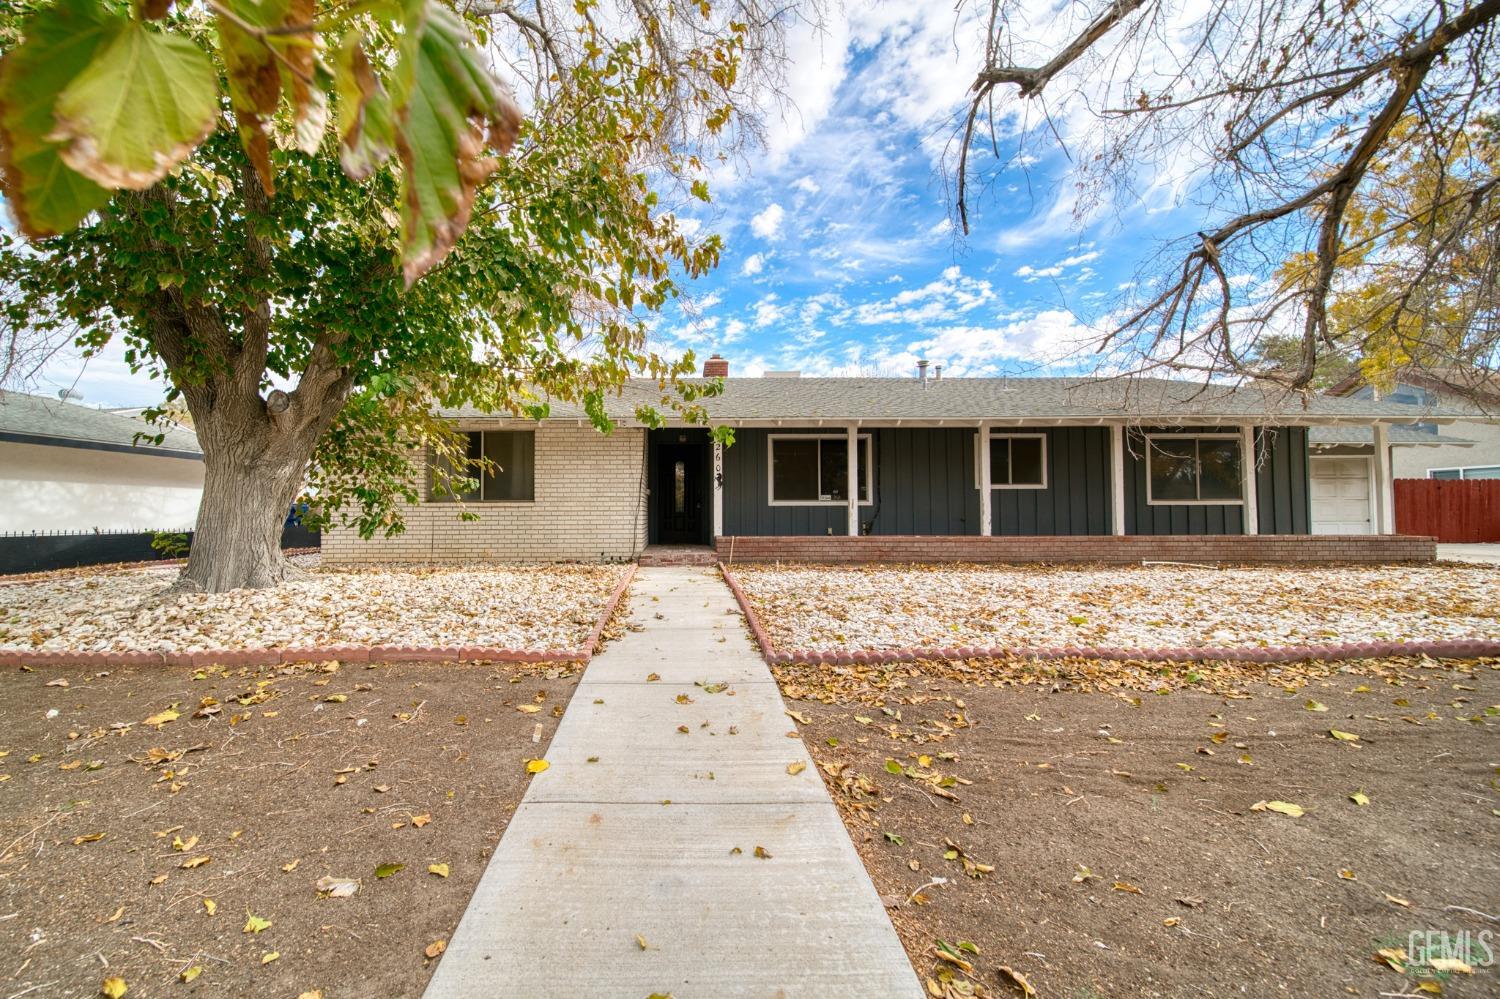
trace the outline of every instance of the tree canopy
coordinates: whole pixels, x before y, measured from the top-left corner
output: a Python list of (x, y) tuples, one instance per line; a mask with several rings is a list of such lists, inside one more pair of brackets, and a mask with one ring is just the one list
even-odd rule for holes
[[(773, 72), (779, 16), (752, 3), (717, 13), (707, 3), (641, 2), (630, 16), (586, 2), (540, 5), (527, 17), (506, 6), (459, 16), (435, 2), (420, 16), (436, 37), (397, 21), (350, 22), (347, 36), (317, 48), (315, 62), (337, 61), (321, 98), (300, 94), (288, 51), (268, 56), (282, 87), (277, 100), (250, 106), (224, 33), (227, 6), (175, 14), (162, 27), (90, 0), (61, 0), (24, 21), (0, 71), (0, 93), (33, 88), (15, 69), (55, 40), (56, 18), (128, 20), (108, 30), (133, 37), (170, 39), (184, 63), (214, 60), (226, 89), (210, 95), (210, 128), (194, 124), (175, 161), (94, 198), (86, 212), (54, 220), (43, 238), (0, 235), (0, 274), (7, 328), (14, 339), (78, 337), (93, 348), (123, 336), (130, 364), (164, 377), (191, 414), (205, 453), (207, 486), (184, 584), (211, 589), (271, 585), (290, 571), (274, 545), (286, 507), (307, 482), (325, 518), (355, 523), (363, 534), (402, 530), (401, 504), (420, 497), (412, 456), (428, 448), (470, 473), (436, 407), (542, 417), (552, 399), (580, 402), (601, 431), (612, 429), (602, 402), (631, 374), (658, 379), (661, 402), (636, 414), (653, 424), (669, 409), (696, 419), (696, 396), (715, 387), (682, 381), (694, 359), (658, 357), (647, 345), (645, 318), (677, 294), (679, 282), (717, 264), (720, 239), (687, 234), (663, 199), (708, 199), (704, 160), (753, 130), (746, 87)], [(283, 31), (248, 36), (273, 50), (344, 7), (293, 1)], [(64, 188), (23, 171), (17, 212), (58, 211)], [(514, 116), (481, 47), (516, 67), (528, 112)], [(447, 75), (463, 79), (463, 100), (424, 123), (414, 104), (442, 104), (454, 91)], [(308, 130), (322, 100), (339, 127), (313, 139)], [(46, 138), (54, 172), (76, 160)], [(79, 166), (138, 162), (126, 141), (114, 159)], [(7, 162), (16, 163), (25, 145), (6, 135)], [(373, 87), (360, 63), (386, 70)]]
[[(1014, 0), (992, 0), (986, 5), (984, 59), (976, 71), (951, 151), (957, 214), (967, 232), (973, 191), (1024, 149), (1068, 133), (1080, 215), (1117, 194), (1127, 203), (1164, 179), (1190, 192), (1203, 224), (1165, 246), (1104, 323), (1110, 331), (1095, 344), (1132, 372), (1164, 368), (1273, 380), (1294, 391), (1315, 387), (1325, 354), (1363, 353), (1375, 369), (1411, 365), (1482, 373), (1500, 365), (1500, 311), (1493, 249), (1500, 223), (1492, 117), (1500, 91), (1500, 0), (1404, 5), (1358, 0), (1333, 5), (1307, 0), (1265, 4), (1242, 0), (1214, 0), (1205, 6), (1162, 0), (1111, 0), (1065, 9), (1043, 37)], [(1294, 364), (1285, 364), (1288, 337), (1298, 344)]]

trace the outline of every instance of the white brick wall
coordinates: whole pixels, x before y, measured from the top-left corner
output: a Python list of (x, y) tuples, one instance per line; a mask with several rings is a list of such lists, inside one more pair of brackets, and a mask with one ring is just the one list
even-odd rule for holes
[[(466, 503), (462, 507), (479, 516), (477, 521), (459, 520), (459, 503), (425, 503), (404, 507), (405, 532), (390, 539), (378, 536), (364, 542), (352, 528), (324, 531), (321, 556), (326, 564), (346, 564), (376, 561), (432, 562), (486, 560), (561, 560), (635, 557), (645, 545), (646, 522), (643, 489), (645, 430), (618, 428), (608, 437), (589, 427), (543, 423), (536, 426), (534, 502), (524, 503)], [(518, 424), (500, 419), (459, 421), (461, 430), (516, 429)], [(425, 466), (419, 470), (425, 496)]]

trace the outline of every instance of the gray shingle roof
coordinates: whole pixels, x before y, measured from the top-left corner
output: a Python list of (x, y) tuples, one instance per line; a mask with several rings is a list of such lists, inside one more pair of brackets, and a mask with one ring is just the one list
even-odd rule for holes
[[(1371, 445), (1373, 441), (1373, 431), (1370, 427), (1354, 425), (1333, 425), (1309, 428), (1309, 443), (1315, 445)], [(1397, 424), (1388, 427), (1388, 440), (1390, 444), (1401, 446), (1431, 446), (1448, 445), (1465, 447), (1473, 445), (1473, 441), (1465, 438), (1445, 435)]]
[[(703, 402), (714, 423), (773, 423), (777, 421), (861, 421), (1096, 420), (1179, 423), (1253, 418), (1279, 424), (1446, 421), (1464, 417), (1385, 401), (1314, 396), (1307, 398), (1256, 385), (1233, 387), (1155, 378), (1115, 379), (1073, 378), (946, 378), (923, 383), (913, 378), (727, 378), (723, 394)], [(634, 379), (606, 405), (611, 416), (627, 421), (640, 402), (658, 403), (662, 393), (654, 381)], [(560, 419), (583, 418), (581, 406), (553, 403), (551, 416)], [(484, 416), (480, 411), (444, 410), (443, 415), (455, 417)]]
[(141, 420), (47, 397), (0, 390), (0, 438), (45, 444), (52, 443), (65, 446), (100, 445), (112, 450), (132, 450), (144, 453), (171, 453), (201, 455), (201, 448), (193, 432), (179, 427), (167, 428), (162, 442), (159, 446), (147, 441), (135, 442), (138, 433), (154, 434), (162, 431)]

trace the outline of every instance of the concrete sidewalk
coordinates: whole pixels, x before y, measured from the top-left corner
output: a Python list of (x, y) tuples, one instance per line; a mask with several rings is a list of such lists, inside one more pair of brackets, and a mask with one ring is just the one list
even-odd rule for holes
[[(712, 569), (641, 568), (631, 591), (631, 631), (595, 659), (585, 672), (546, 755), (552, 767), (535, 778), (507, 828), (425, 994), (428, 999), (514, 997), (717, 997), (913, 999), (924, 994), (831, 801), (785, 709), (774, 680), (746, 637), (731, 594)], [(786, 771), (797, 761), (807, 768), (794, 776)]]

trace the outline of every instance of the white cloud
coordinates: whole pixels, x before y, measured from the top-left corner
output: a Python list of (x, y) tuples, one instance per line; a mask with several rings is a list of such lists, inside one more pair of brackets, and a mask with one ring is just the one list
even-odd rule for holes
[(753, 324), (756, 328), (764, 328), (782, 320), (788, 313), (788, 307), (778, 304), (778, 296), (773, 293), (765, 296), (755, 305)]
[(765, 259), (762, 253), (755, 253), (746, 259), (742, 264), (740, 270), (740, 274), (744, 276), (753, 276), (761, 273), (764, 269)]
[(817, 182), (809, 175), (804, 175), (793, 182), (792, 186), (797, 189), (809, 195), (818, 193), (822, 189)]
[(997, 299), (990, 281), (964, 276), (956, 264), (945, 269), (939, 278), (917, 288), (905, 289), (888, 298), (860, 304), (853, 309), (851, 318), (861, 325), (907, 325), (949, 321)]
[(753, 217), (750, 224), (753, 233), (758, 237), (767, 241), (774, 241), (780, 238), (782, 225), (785, 217), (785, 210), (779, 203), (773, 202), (761, 212)]
[(727, 343), (731, 343), (741, 339), (747, 328), (747, 324), (738, 319), (732, 319), (725, 325), (722, 342)]

